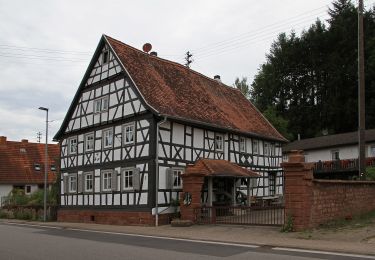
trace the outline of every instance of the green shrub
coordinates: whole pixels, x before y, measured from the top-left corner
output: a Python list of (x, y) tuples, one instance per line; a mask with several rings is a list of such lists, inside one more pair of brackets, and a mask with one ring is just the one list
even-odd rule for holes
[(366, 180), (370, 180), (375, 181), (375, 167), (367, 167), (366, 169), (365, 178)]
[(293, 218), (289, 213), (288, 215), (285, 223), (282, 227), (281, 232), (286, 232), (284, 233), (292, 232), (293, 230)]
[(8, 213), (3, 210), (0, 210), (0, 219), (7, 218), (8, 218)]
[(14, 212), (14, 217), (15, 219), (26, 220), (31, 220), (33, 219), (33, 215), (31, 211), (30, 210), (16, 209)]

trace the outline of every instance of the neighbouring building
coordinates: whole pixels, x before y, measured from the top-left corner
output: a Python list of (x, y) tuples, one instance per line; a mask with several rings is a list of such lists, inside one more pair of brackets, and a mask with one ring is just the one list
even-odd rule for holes
[[(183, 186), (181, 175), (188, 164), (193, 164), (200, 158), (212, 160), (204, 165), (222, 161), (227, 161), (256, 172), (248, 196), (268, 196), (283, 193), (283, 177), (280, 165), (282, 158), (281, 144), (287, 141), (238, 90), (222, 83), (219, 78), (213, 79), (205, 76), (180, 64), (157, 57), (156, 52), (146, 53), (107, 36), (103, 35), (77, 91), (60, 129), (54, 138), (60, 142), (61, 170), (61, 206), (57, 216), (60, 221), (76, 221), (125, 224), (153, 224), (155, 212), (163, 222), (173, 210)], [(248, 182), (237, 175), (237, 179), (229, 185), (225, 178), (218, 178), (213, 184), (213, 190), (220, 189), (224, 191), (219, 195), (215, 196), (214, 201), (234, 199), (231, 194), (246, 193)]]
[[(304, 139), (291, 142), (283, 146), (284, 161), (287, 161), (288, 153), (293, 150), (303, 150), (306, 162), (330, 161), (335, 160), (342, 160), (358, 158), (358, 132), (350, 132), (341, 134), (329, 135), (313, 138)], [(366, 141), (366, 157), (375, 157), (375, 129), (370, 129), (365, 131)]]
[[(45, 174), (44, 170), (45, 164), (45, 144), (28, 142), (28, 140), (21, 140), (21, 142), (13, 141), (7, 141), (6, 136), (0, 136), (0, 197), (2, 198), (8, 196), (12, 189), (16, 188), (24, 190), (25, 194), (30, 194), (39, 189), (44, 187), (44, 178)], [(48, 186), (56, 181), (56, 174), (59, 162), (59, 148), (57, 144), (48, 144), (48, 163), (49, 167), (48, 172)]]

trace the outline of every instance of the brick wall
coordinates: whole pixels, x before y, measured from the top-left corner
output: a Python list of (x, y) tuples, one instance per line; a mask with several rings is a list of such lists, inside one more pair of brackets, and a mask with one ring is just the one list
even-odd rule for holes
[[(154, 226), (155, 224), (155, 217), (149, 212), (133, 212), (118, 210), (100, 210), (78, 209), (58, 209), (57, 220), (61, 222), (73, 222), (94, 223), (99, 224), (122, 225), (131, 225)], [(159, 217), (159, 225), (169, 224), (170, 220), (171, 214), (160, 214)]]
[(312, 187), (313, 196), (312, 201), (312, 217), (311, 215), (312, 226), (315, 226), (333, 219), (342, 218), (349, 218), (356, 215), (368, 212), (375, 209), (375, 182), (371, 181), (351, 181), (329, 180), (312, 180)]
[(286, 220), (289, 216), (293, 218), (293, 226), (294, 230), (300, 230), (317, 227), (321, 224), (331, 220), (346, 218), (365, 213), (370, 211), (375, 210), (375, 181), (353, 181), (331, 180), (320, 180), (314, 179), (312, 170), (313, 166), (311, 163), (305, 163), (302, 151), (293, 151), (289, 156), (289, 161), (282, 164), (284, 170), (285, 182), (285, 208)]

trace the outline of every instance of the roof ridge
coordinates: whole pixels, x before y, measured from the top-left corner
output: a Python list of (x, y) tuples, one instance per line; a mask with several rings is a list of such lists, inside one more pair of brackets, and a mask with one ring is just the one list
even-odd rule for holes
[(221, 85), (228, 88), (232, 90), (237, 90), (241, 92), (242, 93), (239, 89), (235, 88), (224, 83), (220, 81), (220, 82), (215, 79), (212, 78), (199, 72), (189, 68), (175, 61), (173, 61), (163, 58), (156, 56), (149, 55), (149, 54), (142, 51), (132, 46), (125, 43), (110, 36), (106, 35), (104, 36), (113, 40), (134, 50), (150, 58), (159, 60), (163, 62), (170, 63), (170, 64), (178, 66), (186, 70), (187, 71), (194, 73), (207, 79), (211, 81), (217, 83), (215, 84)]

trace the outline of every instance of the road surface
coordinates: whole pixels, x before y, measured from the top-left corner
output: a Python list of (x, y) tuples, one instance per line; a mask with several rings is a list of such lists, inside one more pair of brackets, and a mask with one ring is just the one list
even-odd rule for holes
[(172, 259), (184, 260), (201, 259), (209, 260), (214, 259), (262, 259), (266, 260), (281, 259), (289, 260), (302, 259), (338, 259), (343, 260), (356, 259), (375, 259), (375, 257), (333, 253), (301, 251), (292, 249), (265, 247), (265, 246), (242, 245), (204, 241), (195, 241), (184, 239), (163, 238), (159, 237), (84, 230), (36, 226), (25, 224), (9, 224), (2, 223), (0, 227), (0, 260), (62, 260), (67, 259), (71, 260), (82, 259), (88, 260), (95, 259), (101, 260), (134, 259), (140, 260), (145, 259), (159, 260)]

